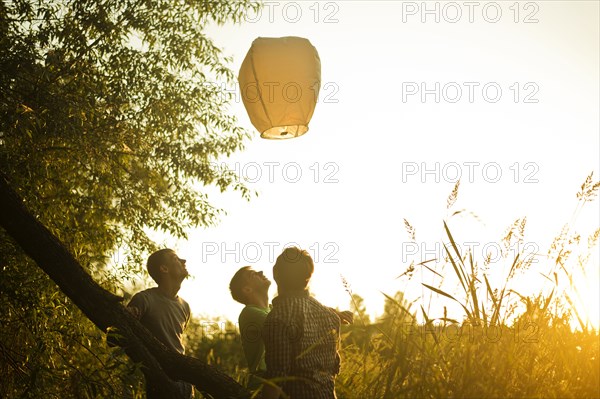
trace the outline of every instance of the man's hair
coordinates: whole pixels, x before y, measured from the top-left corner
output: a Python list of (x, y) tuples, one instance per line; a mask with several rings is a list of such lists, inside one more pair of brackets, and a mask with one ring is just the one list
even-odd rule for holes
[(294, 247), (290, 247), (285, 249), (278, 257), (273, 269), (277, 276), (278, 289), (288, 290), (303, 290), (306, 288), (314, 270), (314, 263), (311, 257), (307, 251)]
[(158, 284), (160, 283), (160, 266), (165, 264), (167, 255), (173, 252), (173, 250), (168, 248), (164, 248), (153, 253), (149, 257), (147, 263), (147, 270), (152, 279)]
[(243, 291), (244, 286), (245, 287), (247, 279), (247, 275), (251, 268), (250, 266), (244, 266), (237, 271), (232, 278), (229, 287), (231, 294), (233, 299), (243, 304), (246, 304), (247, 300), (246, 296)]

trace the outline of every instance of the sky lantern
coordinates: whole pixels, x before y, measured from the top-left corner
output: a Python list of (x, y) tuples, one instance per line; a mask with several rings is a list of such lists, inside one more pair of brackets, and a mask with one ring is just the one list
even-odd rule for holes
[(238, 78), (243, 102), (252, 123), (264, 139), (286, 139), (301, 136), (309, 130), (308, 126), (315, 109), (321, 84), (321, 68), (320, 59), (316, 49), (306, 38), (290, 37), (272, 38), (260, 37), (254, 40), (241, 66)]

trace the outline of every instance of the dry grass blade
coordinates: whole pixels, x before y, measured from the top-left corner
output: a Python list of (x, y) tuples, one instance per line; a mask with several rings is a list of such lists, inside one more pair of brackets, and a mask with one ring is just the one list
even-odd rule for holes
[(467, 290), (465, 282), (466, 277), (465, 275), (464, 279), (455, 262), (453, 258), (449, 253), (447, 246), (443, 243), (444, 248), (449, 255), (448, 255), (450, 262), (454, 269), (456, 274), (458, 277), (462, 286), (465, 291)]
[[(432, 321), (428, 316), (422, 305), (420, 307), (424, 318), (426, 322), (425, 324), (426, 326), (432, 324)], [(439, 343), (437, 335), (434, 330), (433, 332), (432, 330), (432, 335), (436, 343), (436, 345), (439, 345)]]
[(442, 275), (431, 268), (425, 265), (423, 261), (422, 263), (418, 264), (420, 265), (428, 269), (428, 270), (442, 278), (444, 277)]
[(404, 218), (404, 222), (405, 228), (409, 236), (412, 241), (415, 241), (416, 233), (416, 231), (414, 227)]
[(471, 277), (469, 281), (469, 290), (474, 309), (474, 313), (477, 320), (480, 320), (481, 314), (479, 306), (479, 302), (477, 296), (477, 291), (475, 286), (475, 282), (477, 281), (475, 269), (475, 264), (473, 260), (472, 253), (469, 252), (469, 261), (471, 268)]
[(396, 279), (398, 279), (406, 275), (408, 275), (410, 279), (415, 269), (415, 266), (414, 261), (411, 261), (411, 263), (405, 271), (396, 277)]
[[(464, 261), (453, 237), (448, 227), (446, 222), (444, 220), (444, 227), (451, 244), (453, 249), (454, 249), (455, 253), (461, 264), (463, 271), (463, 275), (464, 273)], [(448, 251), (448, 255), (450, 256), (450, 254)]]
[(577, 309), (577, 308), (567, 293), (565, 293), (565, 298), (571, 307), (571, 308), (574, 312), (578, 322), (582, 330), (583, 331), (587, 331), (587, 326), (585, 322), (582, 319)]
[(493, 309), (491, 320), (491, 324), (495, 324), (499, 317), (499, 310), (498, 302), (491, 288), (490, 284), (486, 275), (484, 275), (484, 279), (486, 284), (487, 291), (491, 299), (492, 299)]
[(584, 201), (584, 202), (593, 200), (597, 195), (600, 188), (600, 181), (593, 184), (593, 170), (587, 177), (585, 181), (581, 186), (581, 191), (577, 193), (577, 198)]
[(401, 304), (395, 299), (389, 295), (381, 291), (380, 291), (382, 295), (384, 295), (389, 301), (400, 309), (408, 315), (414, 320), (416, 320), (416, 317), (405, 307)]
[(550, 304), (555, 291), (554, 289), (553, 289), (548, 298), (545, 300), (543, 308), (542, 307), (543, 312), (546, 312)]
[(462, 306), (466, 313), (470, 320), (473, 318), (472, 314), (465, 305), (449, 294), (439, 289), (421, 282), (422, 285), (436, 293), (446, 297), (453, 300)]
[(458, 191), (460, 183), (460, 178), (455, 184), (453, 189), (447, 199), (447, 209), (450, 209), (455, 203), (457, 199), (458, 195)]
[(340, 273), (340, 277), (345, 290), (347, 292), (351, 299), (351, 301), (355, 309), (359, 316), (359, 318), (363, 326), (366, 326), (367, 324), (363, 318), (363, 316), (357, 303), (353, 294), (350, 284), (345, 277), (341, 274)]

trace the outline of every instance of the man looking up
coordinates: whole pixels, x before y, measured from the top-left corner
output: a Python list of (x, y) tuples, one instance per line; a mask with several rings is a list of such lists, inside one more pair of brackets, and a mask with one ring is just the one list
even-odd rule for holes
[[(147, 262), (147, 270), (152, 279), (157, 283), (157, 287), (144, 290), (135, 294), (127, 306), (128, 310), (160, 341), (171, 350), (184, 354), (184, 347), (182, 341), (182, 336), (190, 318), (190, 308), (188, 303), (177, 295), (183, 280), (189, 275), (186, 266), (186, 260), (179, 258), (172, 249), (162, 249), (150, 255)], [(193, 386), (185, 381), (177, 381), (182, 399), (190, 399), (193, 394)]]
[(289, 397), (295, 399), (335, 399), (335, 376), (339, 373), (340, 359), (338, 351), (340, 336), (340, 317), (331, 309), (324, 306), (310, 295), (307, 288), (314, 269), (314, 263), (308, 252), (295, 247), (285, 249), (277, 259), (273, 269), (273, 274), (278, 290), (278, 296), (273, 299), (273, 307), (264, 321), (263, 335), (267, 370), (265, 379), (280, 378), (280, 388), (269, 384), (265, 384), (262, 398), (267, 399), (275, 399), (280, 397), (282, 391)]
[(254, 376), (261, 376), (266, 371), (266, 367), (264, 357), (264, 345), (262, 337), (262, 330), (265, 319), (270, 310), (268, 296), (268, 291), (271, 281), (264, 276), (263, 272), (258, 272), (254, 270), (249, 266), (245, 266), (238, 270), (233, 277), (230, 283), (230, 289), (233, 299), (245, 305), (239, 316), (238, 321), (244, 353), (251, 374), (248, 384), (248, 388), (255, 389), (259, 387), (260, 383)]

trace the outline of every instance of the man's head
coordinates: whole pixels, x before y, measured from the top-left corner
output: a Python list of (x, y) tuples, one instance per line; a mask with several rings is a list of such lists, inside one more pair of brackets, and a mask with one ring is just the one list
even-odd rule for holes
[(186, 268), (186, 260), (179, 258), (173, 250), (167, 248), (156, 251), (149, 256), (147, 263), (147, 269), (149, 274), (158, 285), (160, 285), (166, 281), (169, 280), (176, 283), (180, 283), (188, 276), (188, 272)]
[(277, 283), (279, 292), (298, 291), (306, 289), (306, 288), (314, 270), (314, 263), (310, 255), (306, 250), (302, 250), (296, 247), (288, 247), (279, 255), (273, 268), (273, 274), (274, 278)]
[(251, 304), (255, 302), (255, 298), (264, 296), (268, 294), (268, 289), (271, 283), (271, 281), (261, 272), (256, 271), (249, 266), (246, 266), (239, 269), (232, 278), (229, 286), (233, 299), (245, 305)]

